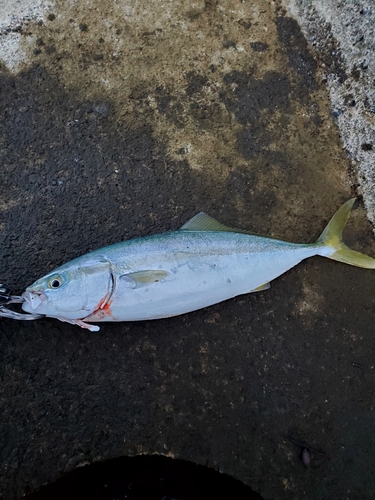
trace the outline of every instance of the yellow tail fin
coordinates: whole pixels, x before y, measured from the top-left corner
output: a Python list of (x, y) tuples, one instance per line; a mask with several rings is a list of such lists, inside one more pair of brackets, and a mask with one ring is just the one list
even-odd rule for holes
[(342, 240), (342, 236), (343, 230), (347, 222), (356, 199), (355, 198), (346, 202), (339, 208), (330, 221), (317, 241), (317, 244), (323, 245), (331, 248), (336, 251), (326, 257), (328, 258), (355, 266), (364, 268), (375, 269), (375, 259), (358, 252), (352, 250), (345, 245)]

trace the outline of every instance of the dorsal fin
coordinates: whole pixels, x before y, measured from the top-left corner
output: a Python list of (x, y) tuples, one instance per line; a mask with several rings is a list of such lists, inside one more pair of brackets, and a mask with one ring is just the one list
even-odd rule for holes
[(234, 231), (233, 229), (226, 226), (222, 224), (213, 218), (209, 216), (203, 212), (200, 212), (182, 226), (179, 230), (192, 231)]
[(252, 233), (242, 230), (229, 227), (222, 224), (215, 219), (209, 216), (203, 212), (200, 212), (191, 219), (180, 228), (180, 230), (185, 231), (211, 231), (232, 232), (248, 234), (252, 234)]

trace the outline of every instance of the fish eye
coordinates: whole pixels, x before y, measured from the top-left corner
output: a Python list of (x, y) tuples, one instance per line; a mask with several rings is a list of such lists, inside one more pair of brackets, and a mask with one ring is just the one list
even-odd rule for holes
[(51, 279), (48, 284), (50, 288), (56, 289), (60, 287), (62, 283), (62, 279), (60, 277), (56, 277), (52, 279)]

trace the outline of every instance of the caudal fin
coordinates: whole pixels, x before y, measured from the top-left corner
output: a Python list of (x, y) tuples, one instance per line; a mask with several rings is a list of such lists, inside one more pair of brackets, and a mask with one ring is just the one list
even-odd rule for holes
[(342, 240), (342, 233), (347, 222), (356, 199), (355, 198), (346, 202), (339, 208), (330, 221), (317, 241), (317, 244), (323, 245), (326, 247), (330, 247), (334, 252), (326, 257), (328, 258), (355, 266), (364, 268), (375, 269), (375, 259), (358, 252), (352, 250), (345, 245)]

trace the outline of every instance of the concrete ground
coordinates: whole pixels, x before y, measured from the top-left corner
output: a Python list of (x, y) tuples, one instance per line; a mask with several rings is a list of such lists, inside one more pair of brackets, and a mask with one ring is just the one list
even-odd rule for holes
[(375, 100), (375, 4), (371, 1), (339, 1), (309, 0), (302, 2), (294, 0), (287, 0), (288, 11), (296, 18), (318, 58), (323, 76), (328, 86), (332, 110), (340, 132), (340, 137), (351, 161), (355, 182), (359, 191), (363, 196), (369, 219), (375, 224)]
[[(0, 281), (19, 291), (56, 266), (86, 252), (126, 238), (175, 229), (201, 210), (227, 224), (295, 242), (314, 241), (338, 206), (351, 196), (363, 193), (365, 208), (360, 204), (354, 212), (345, 239), (354, 248), (375, 256), (372, 228), (373, 215), (374, 63), (371, 55), (373, 10), (369, 2), (299, 2), (171, 1), (122, 0), (1, 2), (0, 41), (0, 156)], [(83, 464), (124, 456), (157, 453), (206, 465), (241, 480), (267, 499), (372, 499), (374, 488), (374, 343), (372, 331), (375, 320), (375, 273), (314, 257), (275, 281), (269, 291), (246, 295), (182, 317), (139, 323), (106, 324), (95, 334), (48, 318), (30, 322), (0, 321), (0, 406), (2, 430), (0, 434), (0, 499), (17, 499)], [(300, 457), (302, 448), (311, 449), (311, 465), (305, 468)]]

